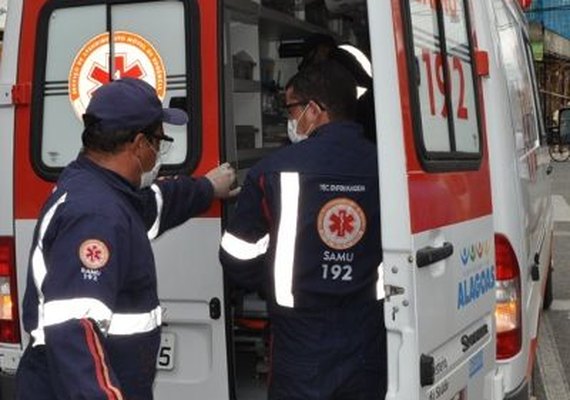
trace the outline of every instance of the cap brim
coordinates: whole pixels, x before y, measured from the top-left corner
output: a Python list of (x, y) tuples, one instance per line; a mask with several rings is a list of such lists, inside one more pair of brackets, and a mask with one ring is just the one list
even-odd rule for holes
[(169, 124), (176, 125), (185, 125), (188, 121), (188, 116), (186, 112), (180, 109), (172, 108), (163, 109), (163, 116), (162, 121)]

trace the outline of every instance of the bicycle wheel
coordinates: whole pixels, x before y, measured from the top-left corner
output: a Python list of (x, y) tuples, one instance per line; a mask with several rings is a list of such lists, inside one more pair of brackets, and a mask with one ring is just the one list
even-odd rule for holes
[(549, 152), (550, 156), (554, 161), (561, 162), (568, 160), (570, 156), (570, 149), (569, 145), (563, 144), (564, 145), (555, 144), (550, 146), (549, 147)]

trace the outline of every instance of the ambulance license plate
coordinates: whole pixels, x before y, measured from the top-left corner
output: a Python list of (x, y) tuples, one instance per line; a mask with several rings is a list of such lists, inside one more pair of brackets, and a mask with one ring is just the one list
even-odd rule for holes
[(157, 361), (157, 369), (162, 370), (172, 370), (174, 367), (175, 341), (175, 336), (173, 333), (169, 333), (163, 332), (161, 335), (161, 341), (158, 354)]

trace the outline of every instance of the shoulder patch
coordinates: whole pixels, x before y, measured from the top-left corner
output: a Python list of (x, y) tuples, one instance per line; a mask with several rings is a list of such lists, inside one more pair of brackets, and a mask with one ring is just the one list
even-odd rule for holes
[(79, 256), (82, 263), (86, 268), (91, 269), (98, 269), (102, 268), (106, 265), (108, 261), (110, 256), (110, 252), (107, 246), (103, 241), (96, 239), (88, 239), (81, 243), (79, 250)]
[(361, 207), (353, 200), (346, 198), (337, 198), (327, 202), (321, 209), (318, 216), (317, 225), (318, 231), (322, 241), (331, 248), (338, 250), (345, 250), (357, 244), (365, 233), (366, 229), (366, 217)]

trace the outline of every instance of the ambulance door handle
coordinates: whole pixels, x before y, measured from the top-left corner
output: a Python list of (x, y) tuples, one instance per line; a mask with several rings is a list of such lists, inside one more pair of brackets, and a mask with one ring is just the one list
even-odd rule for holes
[(453, 254), (453, 245), (448, 242), (444, 242), (441, 247), (436, 247), (428, 246), (418, 250), (416, 254), (416, 265), (420, 268), (433, 264), (437, 262), (445, 259), (449, 257)]
[(212, 298), (209, 303), (209, 305), (210, 317), (215, 320), (219, 319), (221, 315), (221, 303), (219, 299), (217, 298)]

